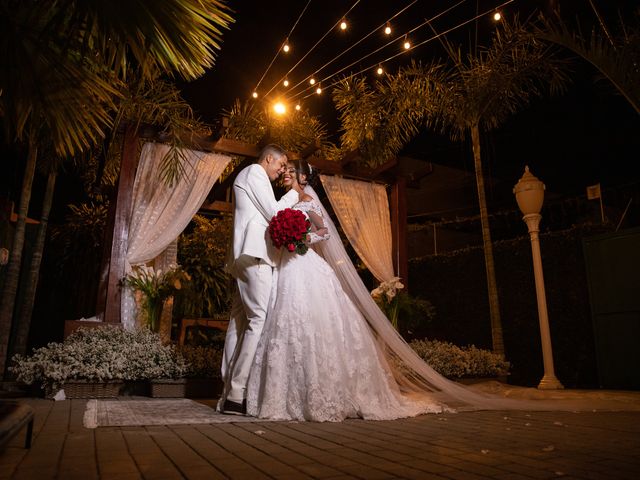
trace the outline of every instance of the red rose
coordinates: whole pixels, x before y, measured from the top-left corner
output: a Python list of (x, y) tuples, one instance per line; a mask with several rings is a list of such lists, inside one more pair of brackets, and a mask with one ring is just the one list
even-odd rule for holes
[(278, 212), (271, 220), (269, 224), (268, 231), (274, 245), (277, 249), (285, 245), (289, 252), (296, 252), (303, 254), (307, 251), (308, 247), (304, 242), (306, 235), (310, 230), (311, 224), (309, 220), (304, 213), (298, 210), (290, 209), (285, 209)]

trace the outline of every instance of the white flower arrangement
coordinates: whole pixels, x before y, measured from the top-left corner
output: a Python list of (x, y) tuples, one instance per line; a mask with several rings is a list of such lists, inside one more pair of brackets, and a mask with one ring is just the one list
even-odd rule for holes
[(423, 360), (439, 373), (448, 378), (477, 377), (491, 377), (507, 375), (510, 367), (510, 363), (502, 359), (502, 357), (490, 351), (478, 348), (473, 345), (465, 347), (460, 347), (448, 342), (424, 339), (411, 341), (410, 345)]
[(398, 329), (398, 313), (399, 297), (398, 293), (405, 287), (401, 282), (399, 277), (394, 277), (389, 280), (380, 283), (378, 287), (371, 291), (371, 295), (381, 309), (389, 319), (394, 327), (394, 328)]
[(401, 282), (399, 277), (394, 277), (387, 281), (381, 283), (378, 287), (371, 291), (372, 298), (377, 301), (381, 300), (390, 303), (393, 301), (399, 291), (405, 287)]
[(162, 345), (160, 336), (146, 329), (127, 331), (117, 327), (101, 326), (100, 328), (80, 329), (73, 333), (62, 343), (53, 342), (44, 347), (38, 348), (29, 356), (15, 355), (10, 370), (17, 375), (17, 380), (26, 384), (41, 382), (44, 390), (53, 390), (61, 387), (68, 380), (84, 380), (100, 382), (116, 380), (145, 380), (155, 378), (181, 378), (187, 370), (187, 364), (171, 345)]

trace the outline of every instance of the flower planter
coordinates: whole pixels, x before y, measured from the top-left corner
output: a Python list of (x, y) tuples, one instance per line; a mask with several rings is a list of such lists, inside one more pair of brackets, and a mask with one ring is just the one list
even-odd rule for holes
[(186, 379), (155, 379), (150, 381), (150, 396), (154, 398), (184, 398), (186, 391)]
[[(124, 383), (122, 381), (104, 382), (99, 382), (83, 380), (66, 381), (61, 388), (65, 393), (65, 397), (69, 399), (78, 398), (111, 398), (119, 396)], [(47, 390), (45, 398), (52, 398), (60, 389)]]

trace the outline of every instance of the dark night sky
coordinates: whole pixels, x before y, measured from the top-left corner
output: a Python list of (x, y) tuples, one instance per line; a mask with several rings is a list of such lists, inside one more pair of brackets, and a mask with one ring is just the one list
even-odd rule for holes
[[(604, 188), (640, 179), (637, 154), (640, 145), (638, 116), (605, 81), (596, 81), (597, 71), (577, 60), (573, 66), (573, 84), (562, 97), (534, 100), (531, 107), (513, 116), (503, 127), (484, 137), (485, 165), (489, 173), (514, 184), (526, 163), (546, 183), (549, 190), (572, 194), (584, 193), (584, 185), (601, 181)], [(267, 3), (255, 1), (230, 1), (236, 22), (226, 31), (215, 67), (202, 78), (182, 86), (184, 96), (205, 121), (215, 122), (236, 98), (246, 101), (308, 0), (287, 0)], [(349, 28), (345, 33), (335, 29), (287, 76), (293, 85), (312, 73), (412, 1), (361, 0), (347, 17)], [(270, 89), (327, 31), (354, 4), (354, 0), (312, 0), (290, 39), (292, 50), (288, 55), (279, 55), (258, 89), (261, 94)], [(452, 143), (448, 139), (425, 132), (405, 149), (403, 154), (472, 171), (469, 145)], [(455, 4), (458, 0), (437, 1), (419, 0), (392, 22), (394, 38)], [(436, 31), (443, 31), (503, 3), (499, 0), (467, 0), (433, 22)], [(466, 48), (477, 38), (480, 44), (486, 41), (496, 25), (488, 15), (447, 35), (449, 40)], [(389, 38), (379, 31), (319, 73), (320, 78), (327, 77), (387, 42)], [(313, 95), (303, 101), (303, 106), (335, 132), (339, 126), (330, 97), (326, 91), (322, 96)], [(386, 70), (392, 72), (412, 59), (426, 62), (443, 57), (444, 53), (437, 41), (432, 41), (384, 65)], [(538, 11), (548, 12), (556, 0), (516, 0), (500, 10), (507, 17), (518, 13), (522, 19)], [(587, 32), (595, 17), (586, 0), (563, 0), (560, 4), (566, 18), (578, 17)], [(639, 4), (628, 0), (595, 0), (599, 10), (615, 25), (617, 9), (629, 15)], [(376, 64), (401, 50), (397, 42), (378, 53), (346, 70), (342, 74), (352, 73)], [(409, 36), (414, 44), (431, 37), (431, 32), (426, 25)], [(269, 100), (287, 93), (282, 86), (271, 92)]]

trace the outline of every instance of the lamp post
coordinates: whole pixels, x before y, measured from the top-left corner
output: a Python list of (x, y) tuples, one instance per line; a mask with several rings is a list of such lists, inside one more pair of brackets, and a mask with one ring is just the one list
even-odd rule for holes
[(524, 215), (523, 220), (527, 225), (530, 237), (532, 252), (539, 322), (543, 357), (544, 375), (538, 386), (539, 389), (560, 389), (564, 388), (555, 375), (546, 299), (539, 240), (539, 226), (541, 218), (540, 211), (543, 205), (545, 185), (530, 172), (527, 166), (523, 175), (513, 189), (519, 208)]

